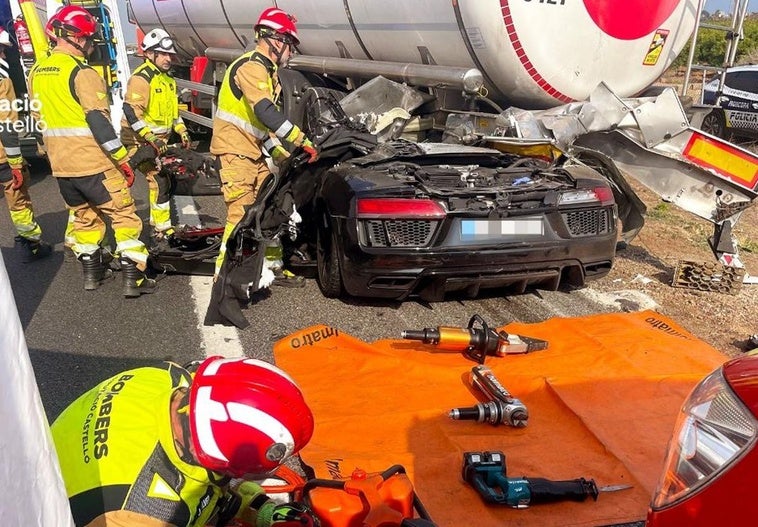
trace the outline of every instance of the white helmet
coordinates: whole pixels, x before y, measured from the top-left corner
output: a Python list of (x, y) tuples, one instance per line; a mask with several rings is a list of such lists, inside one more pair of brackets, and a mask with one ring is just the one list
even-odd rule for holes
[(5, 29), (1, 28), (0, 29), (0, 46), (10, 47), (12, 45), (9, 34)]
[(153, 51), (176, 54), (173, 40), (166, 31), (160, 28), (156, 28), (147, 33), (143, 38), (141, 47), (142, 51)]

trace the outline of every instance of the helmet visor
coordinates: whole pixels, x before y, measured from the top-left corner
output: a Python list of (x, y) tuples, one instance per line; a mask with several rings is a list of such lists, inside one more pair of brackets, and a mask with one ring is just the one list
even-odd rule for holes
[(155, 51), (167, 53), (172, 54), (176, 53), (174, 46), (174, 42), (172, 38), (168, 37), (163, 37), (157, 43), (150, 47), (145, 50), (148, 51)]

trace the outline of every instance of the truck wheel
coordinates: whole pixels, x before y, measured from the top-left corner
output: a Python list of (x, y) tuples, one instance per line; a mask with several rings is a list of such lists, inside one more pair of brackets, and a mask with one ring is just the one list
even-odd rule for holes
[(723, 110), (719, 109), (714, 109), (704, 117), (701, 126), (703, 131), (722, 139), (727, 139), (725, 119)]
[(339, 257), (336, 238), (332, 230), (327, 226), (320, 225), (318, 229), (317, 236), (317, 281), (320, 289), (325, 297), (330, 298), (337, 298), (341, 296), (343, 291), (343, 285), (339, 263)]

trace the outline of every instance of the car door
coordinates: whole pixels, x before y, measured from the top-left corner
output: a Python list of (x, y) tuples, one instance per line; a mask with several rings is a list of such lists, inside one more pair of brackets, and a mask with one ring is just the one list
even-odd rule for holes
[(758, 70), (743, 70), (727, 74), (723, 96), (720, 102), (725, 111), (727, 127), (732, 129), (733, 133), (741, 135), (758, 135)]

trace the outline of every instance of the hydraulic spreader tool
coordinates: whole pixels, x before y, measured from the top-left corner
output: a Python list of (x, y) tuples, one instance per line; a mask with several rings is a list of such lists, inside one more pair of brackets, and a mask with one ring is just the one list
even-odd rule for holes
[(488, 326), (479, 314), (474, 314), (470, 320), (466, 328), (440, 326), (436, 328), (425, 328), (421, 330), (402, 330), (401, 335), (403, 339), (418, 340), (426, 344), (433, 344), (438, 350), (447, 351), (462, 352), (469, 358), (483, 364), (486, 356), (503, 356), (509, 354), (525, 353), (547, 349), (548, 343), (543, 340), (507, 333), (503, 331), (498, 332)]
[(621, 490), (632, 487), (628, 485), (618, 485), (599, 488), (593, 479), (580, 478), (572, 480), (555, 481), (542, 478), (507, 478), (506, 473), (506, 464), (504, 452), (499, 451), (488, 451), (484, 452), (466, 452), (463, 456), (463, 479), (475, 489), (487, 504), (505, 505), (515, 508), (526, 508), (533, 505), (565, 501), (583, 502), (590, 496), (596, 501), (600, 492)]

